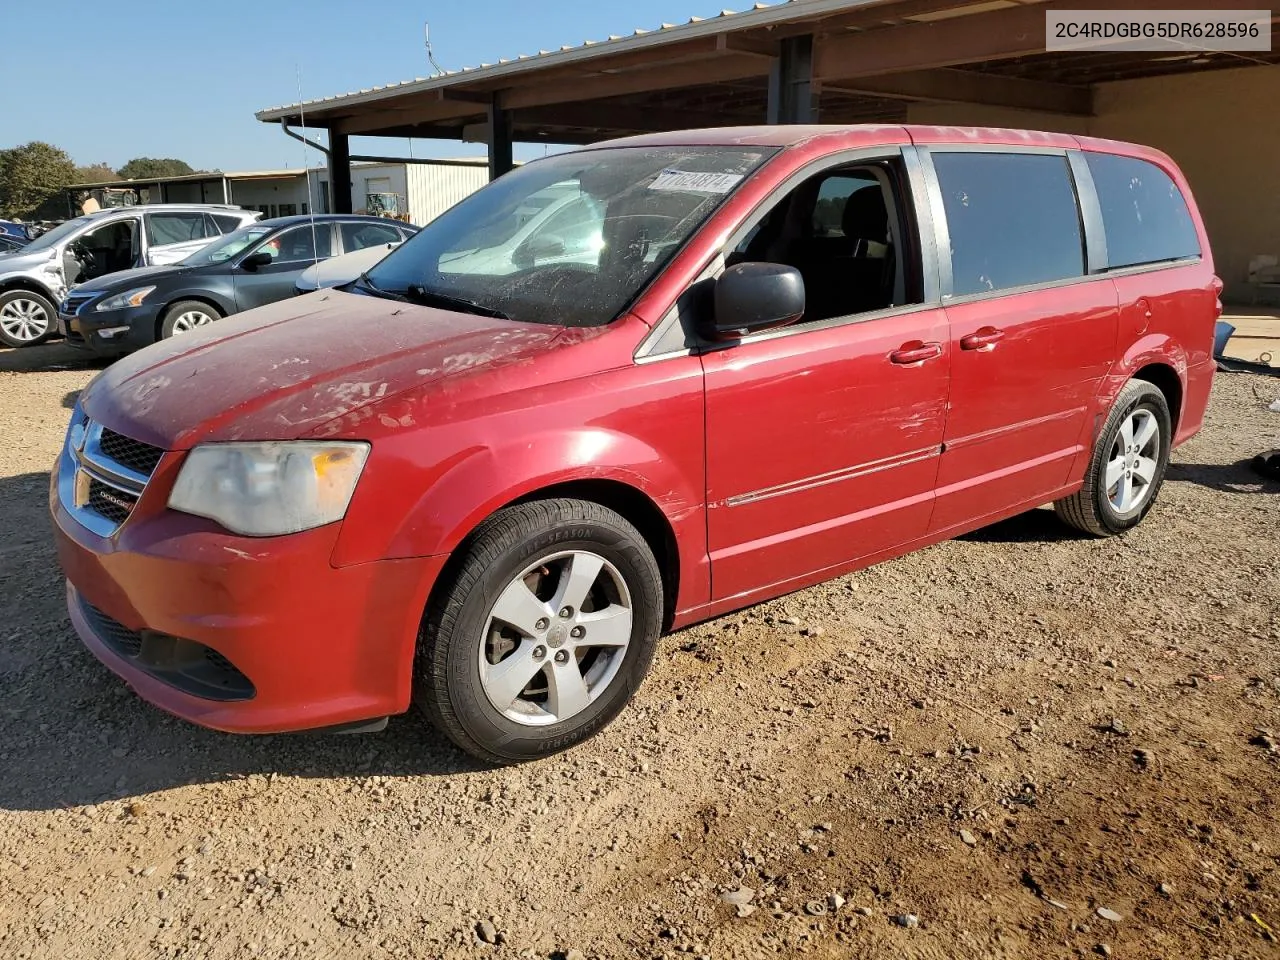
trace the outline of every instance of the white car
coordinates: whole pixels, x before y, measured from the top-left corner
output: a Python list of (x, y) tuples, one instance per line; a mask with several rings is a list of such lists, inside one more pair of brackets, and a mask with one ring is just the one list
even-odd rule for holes
[(451, 251), (440, 257), (439, 270), (442, 274), (472, 274), (490, 276), (503, 276), (537, 265), (564, 263), (596, 264), (603, 246), (603, 210), (599, 203), (581, 191), (575, 182), (552, 185), (528, 197), (512, 218), (492, 224), (487, 230), (473, 232), (470, 237), (484, 241), (472, 249)]
[[(306, 269), (295, 281), (295, 292), (299, 295), (352, 282), (386, 256), (389, 252), (414, 235), (420, 228), (406, 223), (394, 223), (394, 229), (399, 231), (402, 239), (391, 242), (381, 243), (358, 249), (353, 252), (323, 260)], [(344, 234), (344, 240), (349, 246), (353, 241)]]

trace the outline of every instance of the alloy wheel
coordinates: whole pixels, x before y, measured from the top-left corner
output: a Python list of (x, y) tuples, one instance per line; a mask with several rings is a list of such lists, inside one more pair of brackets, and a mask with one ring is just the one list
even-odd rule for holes
[(479, 651), (480, 682), (489, 702), (509, 720), (528, 726), (550, 725), (573, 717), (594, 703), (617, 677), (632, 638), (633, 624), (632, 600), (623, 577), (613, 564), (594, 552), (576, 550), (553, 554), (526, 568), (502, 591), (490, 610)]
[(0, 328), (15, 341), (30, 342), (40, 339), (48, 333), (50, 326), (50, 317), (44, 305), (33, 299), (18, 297), (7, 302), (0, 309)]
[(214, 317), (207, 313), (195, 310), (188, 310), (178, 315), (172, 326), (172, 334), (188, 332), (198, 327), (214, 323)]
[(1107, 497), (1112, 507), (1120, 514), (1128, 514), (1140, 508), (1149, 497), (1158, 468), (1161, 440), (1158, 420), (1152, 411), (1139, 407), (1122, 421), (1106, 465), (1104, 480)]

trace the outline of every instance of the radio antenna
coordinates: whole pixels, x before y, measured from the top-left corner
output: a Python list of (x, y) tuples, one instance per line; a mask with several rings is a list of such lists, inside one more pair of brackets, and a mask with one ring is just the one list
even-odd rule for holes
[(307, 153), (305, 110), (303, 103), (302, 82), (300, 63), (296, 63), (299, 113), (302, 137), (303, 168), (305, 189), (307, 200), (307, 208), (311, 229), (313, 245), (313, 263), (319, 264), (317, 240), (317, 231), (315, 217), (315, 197), (312, 192), (311, 185), (311, 173)]
[(430, 66), (433, 71), (433, 76), (441, 76), (446, 72), (435, 59), (429, 33), (429, 22), (424, 22), (424, 42), (427, 58)]

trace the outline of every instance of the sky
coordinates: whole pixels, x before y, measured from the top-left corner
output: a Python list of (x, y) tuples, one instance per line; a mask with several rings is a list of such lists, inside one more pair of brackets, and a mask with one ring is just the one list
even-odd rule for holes
[[(371, 0), (178, 0), (114, 0), (106, 6), (81, 0), (44, 3), (0, 0), (0, 32), (6, 37), (58, 38), (57, 43), (5, 43), (1, 60), (7, 80), (0, 84), (0, 149), (40, 139), (65, 149), (79, 165), (103, 162), (115, 168), (138, 156), (182, 158), (197, 169), (246, 170), (302, 167), (323, 162), (323, 157), (253, 117), (260, 108), (306, 100), (429, 75), (422, 26), (428, 21), (435, 58), (448, 70), (649, 28), (719, 14), (726, 0)], [(352, 138), (352, 152), (418, 156), (482, 156), (483, 145), (420, 140)], [(528, 159), (544, 152), (540, 145), (517, 150), (517, 158)], [(749, 9), (752, 3), (742, 0), (735, 9)], [(78, 51), (75, 36), (87, 38)]]

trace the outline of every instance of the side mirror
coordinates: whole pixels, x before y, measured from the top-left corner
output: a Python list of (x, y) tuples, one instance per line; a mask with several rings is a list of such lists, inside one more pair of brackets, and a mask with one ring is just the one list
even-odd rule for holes
[(803, 278), (796, 268), (780, 264), (748, 262), (730, 267), (717, 279), (714, 290), (714, 310), (708, 333), (713, 340), (737, 339), (751, 333), (788, 325), (800, 319), (805, 312), (805, 292)]
[(563, 255), (566, 249), (565, 241), (557, 236), (546, 235), (532, 238), (519, 246), (513, 255), (513, 262), (520, 267), (532, 267), (539, 261)]
[(270, 265), (273, 260), (272, 256), (266, 251), (258, 251), (244, 258), (240, 263), (241, 268), (252, 272), (264, 266)]

